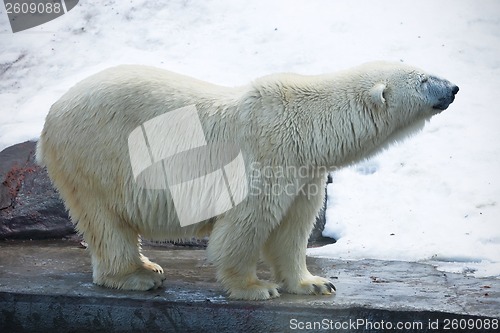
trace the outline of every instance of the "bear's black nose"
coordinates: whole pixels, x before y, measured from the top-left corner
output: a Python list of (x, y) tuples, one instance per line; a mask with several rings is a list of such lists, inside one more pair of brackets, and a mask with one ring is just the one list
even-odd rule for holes
[(454, 87), (453, 85), (452, 91), (453, 95), (456, 95), (458, 93), (459, 89), (459, 87), (455, 85)]

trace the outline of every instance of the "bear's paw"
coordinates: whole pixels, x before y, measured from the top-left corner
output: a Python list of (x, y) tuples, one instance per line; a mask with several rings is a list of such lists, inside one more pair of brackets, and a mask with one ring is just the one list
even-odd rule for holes
[(153, 262), (152, 262), (146, 257), (142, 255), (141, 256), (141, 260), (143, 263), (144, 268), (145, 268), (159, 274), (163, 274), (164, 273), (163, 268), (159, 265)]
[(165, 278), (159, 265), (153, 264), (156, 270), (160, 269), (162, 272), (152, 270), (151, 268), (142, 266), (131, 273), (120, 275), (104, 276), (97, 280), (95, 284), (111, 288), (127, 290), (145, 291), (160, 288)]
[(309, 275), (301, 279), (295, 283), (286, 283), (284, 289), (287, 291), (294, 294), (321, 295), (330, 295), (336, 292), (336, 289), (332, 282), (327, 279), (317, 276)]
[(250, 285), (243, 287), (229, 288), (229, 298), (233, 299), (246, 300), (265, 300), (279, 297), (280, 295), (278, 291), (278, 285), (274, 283), (269, 282), (260, 280), (255, 280)]

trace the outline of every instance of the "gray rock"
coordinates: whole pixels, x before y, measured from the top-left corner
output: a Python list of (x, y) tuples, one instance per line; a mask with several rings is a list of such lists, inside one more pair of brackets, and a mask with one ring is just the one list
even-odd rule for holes
[[(312, 231), (308, 241), (308, 247), (315, 247), (333, 243), (337, 241), (332, 238), (326, 237), (322, 235), (326, 222), (326, 208), (327, 204), (326, 199), (326, 187), (325, 190), (325, 200), (323, 206), (318, 214), (316, 222), (313, 230)], [(327, 184), (332, 182), (331, 174), (328, 177)]]
[(37, 165), (35, 161), (35, 152), (36, 142), (28, 141), (7, 148), (0, 153), (0, 239), (33, 239), (60, 238), (75, 233), (73, 225), (57, 192), (53, 187), (44, 168)]

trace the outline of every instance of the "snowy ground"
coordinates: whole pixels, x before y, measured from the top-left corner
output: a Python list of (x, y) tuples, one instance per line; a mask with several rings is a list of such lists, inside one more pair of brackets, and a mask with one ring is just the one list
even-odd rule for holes
[(364, 163), (334, 174), (334, 182), (329, 188), (326, 234), (339, 239), (336, 244), (309, 250), (311, 255), (348, 259), (369, 258), (428, 262), (448, 271), (457, 271), (478, 276), (493, 275), (500, 276), (500, 112), (497, 101), (500, 84), (500, 2), (495, 0), (348, 1), (318, 0), (275, 1), (185, 0), (160, 1), (141, 0), (137, 1), (83, 1), (67, 14), (49, 23), (12, 35), (3, 6), (0, 12), (0, 150), (12, 144), (39, 136), (49, 106), (74, 83), (99, 69), (122, 63), (137, 63), (154, 65), (225, 85), (243, 84), (260, 75), (284, 71), (311, 74), (329, 72), (377, 59), (400, 61), (418, 66), (449, 79), (461, 87), (455, 102), (448, 110), (434, 118), (420, 134)]

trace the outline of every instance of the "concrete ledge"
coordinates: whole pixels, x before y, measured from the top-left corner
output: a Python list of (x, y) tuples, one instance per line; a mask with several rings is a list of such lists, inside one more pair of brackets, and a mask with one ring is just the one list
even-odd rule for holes
[[(499, 279), (477, 279), (456, 274), (444, 274), (427, 265), (399, 262), (364, 261), (346, 262), (309, 258), (310, 271), (333, 278), (339, 292), (333, 296), (304, 296), (283, 294), (280, 298), (263, 302), (228, 301), (216, 281), (213, 268), (205, 259), (205, 251), (167, 248), (146, 248), (145, 254), (165, 268), (167, 278), (162, 289), (146, 292), (134, 292), (111, 290), (91, 284), (91, 268), (88, 253), (73, 242), (57, 242), (38, 241), (34, 242), (0, 242), (0, 332), (251, 332), (265, 332), (308, 331), (333, 330), (349, 332), (372, 332), (397, 327), (398, 323), (414, 328), (406, 331), (421, 332), (443, 330), (448, 320), (452, 332), (452, 324), (471, 319), (479, 325), (500, 318)], [(270, 276), (262, 268), (260, 274), (264, 278)], [(495, 332), (491, 328), (471, 331)]]

